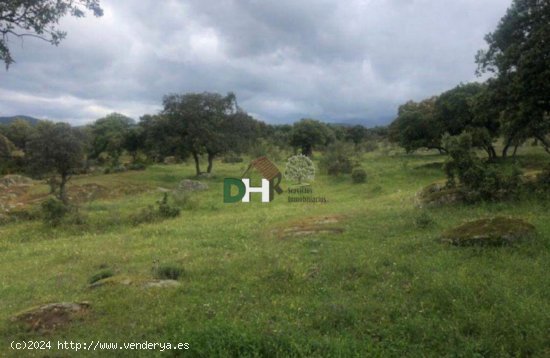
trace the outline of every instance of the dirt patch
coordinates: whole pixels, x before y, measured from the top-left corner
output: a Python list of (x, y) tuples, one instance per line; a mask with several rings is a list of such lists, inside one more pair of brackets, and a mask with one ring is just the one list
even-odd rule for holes
[(442, 241), (448, 243), (459, 246), (471, 246), (475, 245), (484, 246), (496, 246), (510, 244), (532, 236), (535, 232), (534, 226), (520, 219), (501, 217), (482, 219), (466, 223), (448, 231), (442, 235)]
[(272, 230), (272, 232), (278, 239), (285, 239), (322, 234), (340, 234), (344, 232), (344, 228), (340, 225), (344, 218), (343, 216), (333, 215), (326, 215), (324, 216), (312, 217), (299, 221), (291, 223), (289, 225)]
[(17, 315), (10, 320), (13, 322), (19, 322), (26, 326), (30, 331), (49, 332), (67, 326), (71, 321), (84, 319), (84, 318), (89, 312), (90, 306), (89, 302), (74, 303), (68, 302), (64, 302), (60, 303), (52, 303), (29, 310)]
[(109, 191), (106, 187), (93, 183), (88, 184), (68, 186), (68, 196), (70, 201), (80, 202), (79, 203), (91, 201), (103, 198), (108, 197)]

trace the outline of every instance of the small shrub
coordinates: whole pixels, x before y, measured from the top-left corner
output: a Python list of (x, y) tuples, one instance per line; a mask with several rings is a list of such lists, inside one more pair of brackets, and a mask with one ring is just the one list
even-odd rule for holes
[(128, 165), (128, 170), (135, 171), (141, 171), (146, 169), (146, 165), (143, 163), (133, 163)]
[(162, 199), (157, 202), (158, 208), (156, 209), (151, 205), (143, 209), (139, 212), (130, 216), (130, 222), (135, 225), (143, 223), (150, 223), (162, 219), (172, 218), (176, 217), (180, 215), (180, 209), (169, 204), (168, 199), (168, 195), (169, 194), (165, 193)]
[(356, 168), (358, 169), (354, 169), (352, 173), (352, 179), (353, 183), (365, 183), (367, 179), (367, 174), (365, 170), (361, 168)]
[(102, 269), (92, 276), (91, 276), (89, 280), (88, 279), (89, 284), (92, 284), (96, 282), (106, 278), (111, 277), (114, 275), (113, 271), (109, 269)]
[(361, 150), (367, 153), (376, 151), (378, 148), (378, 143), (374, 140), (367, 140), (361, 144), (360, 147)]
[(321, 169), (329, 175), (337, 176), (341, 174), (351, 174), (356, 162), (354, 158), (356, 154), (352, 145), (348, 143), (337, 142), (328, 146), (320, 162)]
[(158, 206), (158, 211), (159, 215), (163, 218), (173, 218), (179, 216), (180, 212), (179, 208), (172, 206), (168, 203), (168, 195), (169, 194), (165, 193), (162, 200), (158, 202), (159, 208)]
[(422, 212), (422, 213), (415, 218), (415, 226), (418, 228), (423, 229), (427, 228), (431, 226), (435, 223), (432, 217), (425, 211)]
[(127, 170), (125, 166), (121, 165), (119, 165), (112, 167), (111, 172), (112, 173), (119, 173), (126, 172)]
[(194, 210), (198, 208), (200, 204), (199, 198), (191, 192), (187, 191), (174, 191), (172, 195), (173, 197), (174, 204), (178, 207), (184, 210)]
[(447, 176), (447, 186), (451, 188), (457, 187), (466, 201), (471, 202), (475, 202), (483, 200), (492, 201), (497, 201), (506, 199), (516, 197), (519, 192), (521, 184), (521, 171), (515, 166), (504, 166), (486, 162), (479, 159), (472, 150), (472, 135), (465, 133), (458, 136), (452, 137), (447, 135), (443, 140), (449, 154), (449, 158), (445, 164), (444, 168)]
[(155, 277), (159, 279), (167, 279), (176, 280), (180, 278), (184, 273), (184, 269), (180, 267), (172, 264), (162, 264), (154, 270)]
[(58, 226), (69, 211), (68, 207), (63, 203), (59, 200), (50, 197), (45, 201), (41, 204), (42, 214), (43, 219), (46, 224), (53, 226)]

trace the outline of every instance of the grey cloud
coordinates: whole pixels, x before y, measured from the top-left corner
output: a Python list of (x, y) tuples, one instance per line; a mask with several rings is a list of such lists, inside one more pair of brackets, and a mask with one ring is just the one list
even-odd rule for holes
[(175, 92), (200, 91), (235, 92), (242, 107), (264, 120), (274, 123), (289, 122), (304, 117), (314, 117), (329, 121), (360, 121), (368, 125), (386, 122), (394, 116), (398, 105), (410, 99), (418, 100), (450, 88), (459, 83), (475, 80), (474, 53), (484, 46), (483, 35), (493, 29), (509, 4), (510, 0), (462, 1), (408, 0), (291, 1), (235, 0), (205, 1), (156, 1), (104, 0), (105, 17), (101, 18), (64, 19), (61, 25), (70, 35), (58, 48), (33, 40), (12, 42), (16, 63), (8, 72), (0, 72), (0, 115), (25, 114), (80, 123), (89, 122), (111, 111), (123, 112), (135, 118), (160, 110), (162, 95)]

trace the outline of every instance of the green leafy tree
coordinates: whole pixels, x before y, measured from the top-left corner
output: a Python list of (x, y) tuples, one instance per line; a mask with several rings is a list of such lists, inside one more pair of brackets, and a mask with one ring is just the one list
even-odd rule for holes
[(445, 132), (447, 132), (451, 135), (459, 135), (467, 128), (472, 126), (474, 122), (474, 114), (473, 107), (476, 96), (483, 90), (483, 85), (479, 83), (470, 83), (466, 84), (461, 84), (454, 88), (441, 94), (434, 103), (434, 115), (437, 121), (442, 123)]
[(27, 146), (27, 156), (29, 168), (34, 175), (41, 177), (48, 176), (53, 177), (58, 176), (59, 180), (50, 180), (51, 183), (57, 183), (56, 196), (67, 205), (68, 201), (66, 193), (66, 184), (74, 173), (83, 166), (84, 158), (84, 152), (82, 142), (78, 132), (68, 124), (64, 123), (54, 123), (47, 121), (42, 121), (36, 126), (36, 131), (30, 139)]
[(291, 145), (295, 148), (301, 148), (301, 154), (311, 157), (315, 146), (324, 146), (333, 140), (333, 134), (330, 128), (325, 124), (319, 121), (311, 119), (303, 119), (298, 122), (294, 123), (292, 130), (290, 141)]
[(238, 114), (235, 94), (229, 93), (225, 96), (215, 93), (203, 92), (205, 93), (172, 94), (164, 97), (164, 109), (161, 114), (166, 117), (170, 123), (171, 130), (179, 136), (180, 142), (186, 151), (192, 154), (195, 162), (196, 175), (201, 174), (200, 163), (200, 154), (208, 154), (208, 165), (207, 172), (211, 173), (214, 157), (230, 149), (230, 147), (238, 133), (234, 129), (240, 127), (233, 122), (243, 120), (243, 114)]
[(531, 136), (537, 138), (546, 148), (550, 154), (550, 40), (550, 2), (538, 0), (514, 0), (494, 32), (488, 34), (485, 38), (489, 48), (478, 52), (476, 59), (478, 66), (478, 74), (488, 73), (492, 75), (502, 94), (505, 126), (508, 132), (523, 129), (519, 137), (524, 137), (526, 132)]
[(367, 128), (361, 125), (356, 125), (351, 127), (346, 128), (345, 132), (345, 139), (352, 142), (356, 145), (358, 145), (367, 138)]
[(169, 120), (166, 116), (158, 115), (145, 115), (140, 118), (139, 126), (143, 131), (143, 149), (149, 158), (156, 162), (162, 161), (165, 157), (170, 156), (185, 157), (186, 155), (185, 147), (182, 135), (173, 129)]
[(0, 58), (5, 64), (7, 69), (14, 61), (9, 47), (10, 37), (19, 38), (29, 37), (41, 39), (54, 45), (58, 45), (66, 36), (66, 32), (59, 30), (57, 26), (61, 18), (68, 14), (77, 17), (84, 17), (86, 9), (92, 11), (95, 16), (102, 16), (103, 12), (97, 0), (9, 0), (0, 2)]
[(354, 147), (351, 143), (343, 142), (333, 142), (326, 148), (320, 161), (320, 168), (329, 175), (351, 174), (354, 167), (358, 164), (356, 158), (357, 154)]
[(297, 182), (301, 184), (305, 181), (310, 181), (314, 180), (315, 174), (315, 168), (313, 163), (310, 158), (302, 154), (298, 154), (289, 158), (287, 162), (284, 175), (288, 179), (292, 181)]
[(112, 113), (98, 120), (91, 125), (90, 130), (91, 139), (90, 158), (94, 159), (99, 158), (102, 153), (107, 153), (111, 159), (111, 163), (114, 167), (119, 164), (119, 159), (124, 150), (125, 143), (129, 131), (134, 122), (131, 118), (118, 113)]
[(34, 128), (27, 120), (21, 119), (16, 119), (6, 127), (4, 131), (4, 135), (18, 148), (22, 150), (25, 150), (27, 142), (34, 132)]
[(434, 109), (437, 97), (433, 97), (420, 102), (410, 101), (399, 107), (398, 112), (398, 117), (394, 120), (390, 126), (390, 140), (397, 143), (409, 153), (421, 148), (436, 149), (441, 152), (445, 151), (441, 143), (441, 138), (444, 132), (444, 124), (436, 118), (434, 113)]
[(15, 147), (11, 141), (7, 138), (1, 134), (0, 135), (0, 160), (6, 160), (10, 158), (11, 158), (11, 153), (14, 151)]
[(133, 162), (136, 162), (139, 152), (143, 150), (145, 146), (145, 133), (143, 127), (139, 126), (131, 126), (125, 134), (124, 140), (123, 147), (132, 157)]

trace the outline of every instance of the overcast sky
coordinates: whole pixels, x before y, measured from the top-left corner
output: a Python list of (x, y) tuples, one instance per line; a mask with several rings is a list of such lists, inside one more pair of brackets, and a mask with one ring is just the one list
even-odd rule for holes
[(11, 46), (16, 63), (7, 71), (0, 70), (0, 116), (23, 114), (78, 124), (87, 123), (115, 111), (137, 119), (145, 113), (156, 113), (160, 110), (163, 95), (176, 92), (235, 92), (240, 106), (257, 118), (270, 123), (285, 123), (308, 117), (331, 122), (360, 122), (368, 126), (387, 123), (396, 115), (398, 105), (410, 99), (419, 100), (451, 88), (460, 83), (476, 80), (474, 57), (477, 50), (484, 47), (483, 35), (493, 30), (509, 5), (511, 0), (189, 0), (101, 0), (105, 14), (101, 19), (89, 15), (83, 19), (65, 18), (60, 25), (69, 35), (58, 48), (34, 39), (12, 40)]

